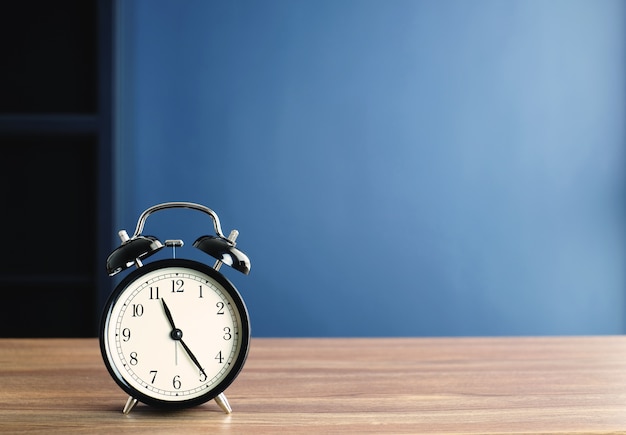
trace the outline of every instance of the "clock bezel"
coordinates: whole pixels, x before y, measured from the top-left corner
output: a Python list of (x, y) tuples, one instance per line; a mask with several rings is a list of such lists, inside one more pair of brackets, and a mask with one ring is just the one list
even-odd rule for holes
[[(247, 307), (235, 286), (222, 274), (208, 265), (192, 260), (180, 259), (164, 259), (146, 264), (127, 275), (115, 288), (109, 297), (105, 305), (100, 323), (99, 336), (101, 354), (108, 372), (122, 390), (134, 398), (143, 403), (157, 408), (180, 409), (196, 406), (207, 402), (215, 398), (229, 387), (242, 370), (248, 355), (250, 344), (251, 331)], [(109, 327), (110, 316), (119, 298), (131, 284), (140, 280), (142, 276), (151, 272), (170, 267), (179, 267), (191, 269), (207, 275), (216, 281), (232, 299), (241, 319), (240, 344), (240, 349), (227, 375), (216, 385), (200, 396), (184, 400), (173, 400), (159, 399), (145, 394), (126, 381), (122, 372), (111, 360), (106, 333)]]

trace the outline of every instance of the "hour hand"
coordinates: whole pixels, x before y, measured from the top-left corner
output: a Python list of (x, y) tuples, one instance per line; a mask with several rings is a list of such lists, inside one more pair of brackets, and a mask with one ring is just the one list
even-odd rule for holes
[[(182, 337), (183, 333), (182, 330), (176, 327), (171, 312), (168, 307), (164, 300), (165, 299), (161, 299), (164, 310), (169, 323), (172, 328), (170, 333), (170, 337), (174, 340), (182, 342)], [(184, 342), (183, 345), (185, 347)]]
[(172, 315), (170, 311), (163, 298), (161, 299), (165, 314), (173, 330), (177, 329), (176, 328)]

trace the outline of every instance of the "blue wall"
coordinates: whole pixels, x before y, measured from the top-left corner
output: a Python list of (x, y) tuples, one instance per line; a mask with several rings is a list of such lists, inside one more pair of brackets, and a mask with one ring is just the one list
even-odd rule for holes
[[(213, 208), (220, 217), (225, 231), (240, 230), (239, 247), (252, 258), (252, 272), (248, 277), (222, 268), (248, 301), (255, 336), (345, 336), (603, 334), (625, 333), (626, 248), (625, 191), (626, 10), (624, 1), (310, 0), (220, 1), (118, 0), (117, 227), (132, 230), (142, 210), (163, 201), (195, 201)], [(210, 221), (191, 212), (171, 210), (149, 219), (144, 232), (163, 239), (183, 237), (189, 245), (200, 234), (213, 233)], [(193, 247), (181, 254), (194, 258)]]

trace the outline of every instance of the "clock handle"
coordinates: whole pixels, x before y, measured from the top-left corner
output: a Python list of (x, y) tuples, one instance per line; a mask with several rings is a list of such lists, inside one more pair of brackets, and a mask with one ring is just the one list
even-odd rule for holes
[(145, 210), (139, 217), (135, 231), (132, 238), (135, 238), (141, 234), (146, 221), (151, 214), (161, 210), (173, 208), (185, 208), (197, 210), (206, 213), (212, 218), (216, 234), (222, 239), (229, 240), (223, 234), (218, 216), (213, 210), (200, 204), (188, 202), (167, 202), (165, 203), (157, 204)]
[(152, 206), (144, 211), (140, 216), (133, 236), (129, 237), (124, 229), (119, 232), (122, 243), (107, 259), (107, 273), (112, 276), (133, 265), (141, 266), (141, 260), (146, 258), (162, 248), (163, 244), (155, 237), (141, 235), (147, 219), (151, 214), (161, 210), (173, 208), (186, 208), (204, 212), (212, 218), (215, 231), (217, 236), (202, 236), (195, 241), (193, 246), (212, 256), (218, 260), (215, 267), (217, 271), (223, 262), (246, 275), (250, 270), (250, 261), (246, 254), (236, 248), (235, 240), (238, 232), (234, 229), (228, 238), (223, 234), (218, 216), (212, 209), (196, 203), (186, 202), (167, 202)]

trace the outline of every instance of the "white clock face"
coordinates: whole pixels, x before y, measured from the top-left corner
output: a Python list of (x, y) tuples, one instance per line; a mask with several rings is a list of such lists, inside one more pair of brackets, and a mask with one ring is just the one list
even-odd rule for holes
[(170, 403), (209, 399), (220, 393), (232, 380), (243, 364), (247, 351), (249, 336), (249, 329), (245, 307), (235, 290), (227, 291), (228, 281), (220, 283), (195, 263), (185, 260), (166, 260), (144, 266), (133, 273), (141, 275), (119, 285), (124, 287), (106, 315), (102, 332), (106, 354), (111, 370), (127, 384), (140, 394), (159, 401)]

